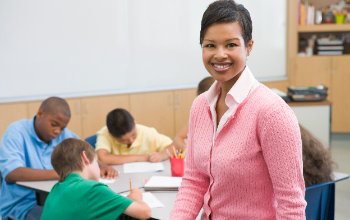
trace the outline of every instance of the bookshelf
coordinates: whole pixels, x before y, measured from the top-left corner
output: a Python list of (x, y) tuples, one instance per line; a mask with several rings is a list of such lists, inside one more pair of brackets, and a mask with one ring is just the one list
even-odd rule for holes
[[(346, 54), (337, 56), (327, 56), (315, 55), (308, 57), (299, 57), (297, 56), (299, 45), (299, 38), (301, 35), (306, 36), (310, 36), (314, 34), (332, 33), (333, 34), (350, 33), (350, 24), (332, 24), (298, 25), (298, 0), (288, 0), (288, 4), (287, 49), (287, 60), (288, 74), (290, 81), (290, 85), (295, 86), (314, 86), (322, 84), (329, 88), (327, 100), (332, 102), (331, 120), (332, 119), (331, 132), (350, 133), (350, 114), (348, 114), (347, 109), (350, 109), (350, 100), (347, 96), (350, 92), (350, 87), (347, 85), (350, 80), (350, 74), (348, 74), (350, 67), (350, 54)], [(308, 0), (313, 4), (317, 2), (320, 6), (322, 2), (322, 7), (339, 2), (338, 1), (330, 0)]]
[(319, 24), (317, 25), (310, 25), (298, 26), (297, 31), (300, 33), (305, 33), (324, 32), (350, 32), (350, 24)]

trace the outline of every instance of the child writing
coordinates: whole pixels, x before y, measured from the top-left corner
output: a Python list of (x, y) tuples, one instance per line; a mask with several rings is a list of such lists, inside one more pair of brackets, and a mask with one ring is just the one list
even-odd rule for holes
[(166, 150), (172, 151), (172, 140), (168, 137), (157, 132), (156, 129), (147, 127), (139, 124), (136, 124), (134, 119), (129, 112), (124, 109), (116, 109), (107, 114), (107, 125), (97, 132), (97, 136), (96, 149), (99, 160), (111, 165), (145, 161), (155, 162), (159, 162), (167, 159), (168, 157)]
[(123, 213), (132, 217), (140, 219), (147, 219), (151, 217), (151, 210), (142, 200), (142, 192), (137, 188), (133, 189), (131, 193), (126, 197), (117, 194), (104, 184), (98, 182), (100, 172), (97, 161), (97, 156), (93, 148), (87, 142), (74, 138), (70, 138), (63, 141), (55, 147), (52, 153), (51, 162), (55, 170), (59, 175), (59, 182), (53, 187), (46, 200), (41, 220), (53, 220), (57, 219), (74, 220), (82, 219), (86, 220), (91, 219), (117, 219)]
[[(185, 150), (187, 147), (187, 140), (188, 136), (187, 136), (189, 128), (188, 127), (188, 122), (175, 137), (174, 140), (174, 144), (177, 149)], [(211, 77), (207, 77), (200, 81), (200, 82), (198, 85), (197, 92), (197, 96), (207, 91), (215, 81), (215, 79), (214, 78), (210, 76)]]

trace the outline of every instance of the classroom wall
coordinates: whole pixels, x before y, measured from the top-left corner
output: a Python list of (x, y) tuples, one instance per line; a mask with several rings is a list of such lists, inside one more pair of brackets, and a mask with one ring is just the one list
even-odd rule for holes
[[(186, 0), (172, 1), (150, 0), (106, 0), (102, 1), (84, 0), (55, 0), (51, 1), (37, 0), (28, 1), (24, 0), (10, 1), (0, 1), (0, 103), (21, 101), (40, 100), (53, 95), (60, 96), (64, 98), (178, 89), (195, 88), (200, 80), (208, 75), (202, 63), (199, 41), (200, 22), (203, 13), (212, 0)], [(261, 81), (266, 81), (286, 79), (286, 0), (270, 0), (269, 5), (262, 1), (241, 0), (251, 13), (253, 22), (253, 37), (255, 41), (254, 48), (247, 62), (254, 75)], [(265, 13), (270, 10), (276, 13)]]

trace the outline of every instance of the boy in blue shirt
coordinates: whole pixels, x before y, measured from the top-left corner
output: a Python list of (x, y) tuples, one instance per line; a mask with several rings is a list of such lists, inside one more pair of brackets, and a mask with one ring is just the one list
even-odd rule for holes
[[(0, 202), (0, 213), (3, 219), (6, 220), (9, 213), (20, 220), (29, 219), (40, 219), (42, 211), (42, 206), (37, 206), (35, 192), (18, 186), (14, 182), (21, 181), (40, 181), (52, 179), (58, 179), (58, 175), (53, 169), (51, 162), (51, 154), (55, 146), (67, 138), (77, 138), (77, 136), (66, 127), (70, 119), (70, 110), (67, 102), (63, 99), (56, 97), (52, 97), (45, 100), (41, 105), (36, 115), (31, 119), (24, 119), (10, 124), (3, 136), (1, 140), (0, 151), (0, 167), (3, 180), (1, 187)], [(104, 164), (100, 164), (101, 174), (109, 174), (110, 177), (116, 177), (117, 173), (114, 169)]]
[(123, 213), (129, 216), (139, 219), (147, 219), (151, 217), (151, 211), (147, 204), (142, 201), (142, 191), (136, 188), (126, 197), (120, 195), (111, 190), (107, 185), (99, 182), (99, 168), (97, 162), (97, 156), (94, 149), (87, 142), (73, 138), (70, 138), (63, 141), (53, 150), (51, 160), (53, 166), (55, 170), (59, 175), (59, 182), (54, 185), (46, 200), (41, 220), (90, 220), (117, 219)]

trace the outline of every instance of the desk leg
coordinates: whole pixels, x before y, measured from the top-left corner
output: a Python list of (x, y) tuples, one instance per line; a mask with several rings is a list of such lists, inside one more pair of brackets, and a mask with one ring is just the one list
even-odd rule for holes
[(46, 199), (49, 193), (41, 192), (37, 192), (36, 190), (36, 195), (37, 205), (44, 206)]

